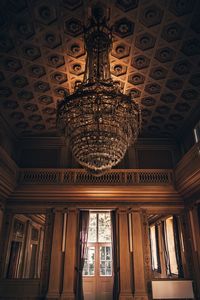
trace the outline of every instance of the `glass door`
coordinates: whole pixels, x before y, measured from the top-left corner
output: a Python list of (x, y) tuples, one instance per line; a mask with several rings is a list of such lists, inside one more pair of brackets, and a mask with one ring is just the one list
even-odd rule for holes
[(85, 261), (83, 272), (84, 300), (111, 300), (112, 298), (113, 277), (112, 262), (112, 249), (111, 226), (111, 221), (110, 212), (90, 212), (89, 229), (88, 236), (87, 253), (87, 257)]

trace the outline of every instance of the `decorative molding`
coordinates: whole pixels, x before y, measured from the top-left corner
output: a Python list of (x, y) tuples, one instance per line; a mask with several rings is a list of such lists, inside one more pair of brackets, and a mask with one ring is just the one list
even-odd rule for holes
[(19, 176), (18, 185), (35, 184), (41, 185), (49, 184), (80, 185), (89, 185), (93, 184), (98, 185), (157, 185), (173, 185), (173, 171), (169, 169), (164, 170), (162, 169), (113, 169), (108, 171), (100, 177), (94, 176), (81, 169), (33, 169), (20, 169)]

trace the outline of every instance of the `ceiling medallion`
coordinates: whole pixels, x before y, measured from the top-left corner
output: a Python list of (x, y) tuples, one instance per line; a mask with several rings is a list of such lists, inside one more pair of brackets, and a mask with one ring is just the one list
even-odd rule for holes
[(112, 41), (111, 29), (107, 25), (108, 18), (104, 16), (104, 9), (97, 5), (91, 9), (91, 16), (84, 32), (84, 36), (87, 53), (86, 65), (83, 82), (77, 85), (73, 94), (69, 95), (66, 93), (64, 99), (58, 102), (57, 109), (57, 124), (59, 128), (65, 132), (65, 136), (69, 138), (70, 145), (75, 159), (86, 169), (91, 173), (95, 175), (100, 175), (114, 166), (121, 161), (124, 156), (129, 145), (136, 140), (139, 132), (141, 120), (141, 112), (138, 103), (130, 96), (125, 95), (121, 92), (119, 84), (113, 81), (110, 74), (109, 52), (111, 51)]

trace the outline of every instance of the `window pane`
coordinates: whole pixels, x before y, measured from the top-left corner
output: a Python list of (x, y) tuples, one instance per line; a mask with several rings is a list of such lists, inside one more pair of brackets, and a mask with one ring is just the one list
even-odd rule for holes
[(169, 217), (171, 218), (166, 219), (166, 225), (167, 237), (169, 253), (170, 263), (171, 273), (179, 275), (178, 274), (178, 270), (176, 257), (175, 250), (174, 236), (173, 225), (173, 217)]
[(111, 242), (111, 225), (110, 212), (105, 213), (105, 212), (103, 213), (99, 213), (98, 216), (98, 241), (101, 242)]
[(84, 263), (83, 274), (85, 276), (94, 276), (95, 272), (94, 265), (95, 267), (95, 248), (93, 247), (88, 247), (87, 250), (87, 255)]
[(152, 262), (152, 270), (157, 270), (158, 268), (157, 252), (156, 239), (155, 230), (155, 226), (151, 226), (150, 229), (151, 246), (151, 250)]
[(88, 242), (96, 242), (97, 240), (97, 214), (95, 213), (90, 213), (89, 223), (88, 238)]
[(104, 246), (100, 247), (100, 276), (112, 276), (112, 250), (111, 246)]

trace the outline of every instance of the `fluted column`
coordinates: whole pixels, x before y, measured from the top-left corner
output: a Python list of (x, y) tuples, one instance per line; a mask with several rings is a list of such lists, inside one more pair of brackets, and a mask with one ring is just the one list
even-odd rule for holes
[(144, 300), (148, 299), (148, 295), (147, 290), (145, 275), (144, 254), (143, 230), (142, 215), (140, 211), (133, 211), (131, 212), (132, 216), (132, 226), (133, 248), (133, 257), (134, 279), (134, 300)]
[(120, 271), (120, 287), (119, 300), (133, 300), (132, 287), (131, 264), (130, 258), (129, 243), (128, 220), (128, 215), (127, 210), (120, 210), (118, 211), (119, 217), (119, 251)]
[(60, 209), (55, 211), (54, 224), (53, 232), (52, 245), (51, 255), (50, 270), (49, 283), (47, 297), (46, 295), (46, 299), (59, 299), (60, 295), (60, 282), (62, 273), (61, 268), (62, 254), (61, 250), (62, 240), (63, 218), (63, 213)]
[(70, 208), (68, 211), (67, 221), (66, 236), (65, 252), (64, 263), (64, 267), (63, 290), (61, 295), (61, 299), (64, 300), (74, 300), (75, 298), (75, 289), (74, 291), (76, 276), (75, 270), (76, 260), (76, 252), (77, 230), (77, 212), (75, 208)]

